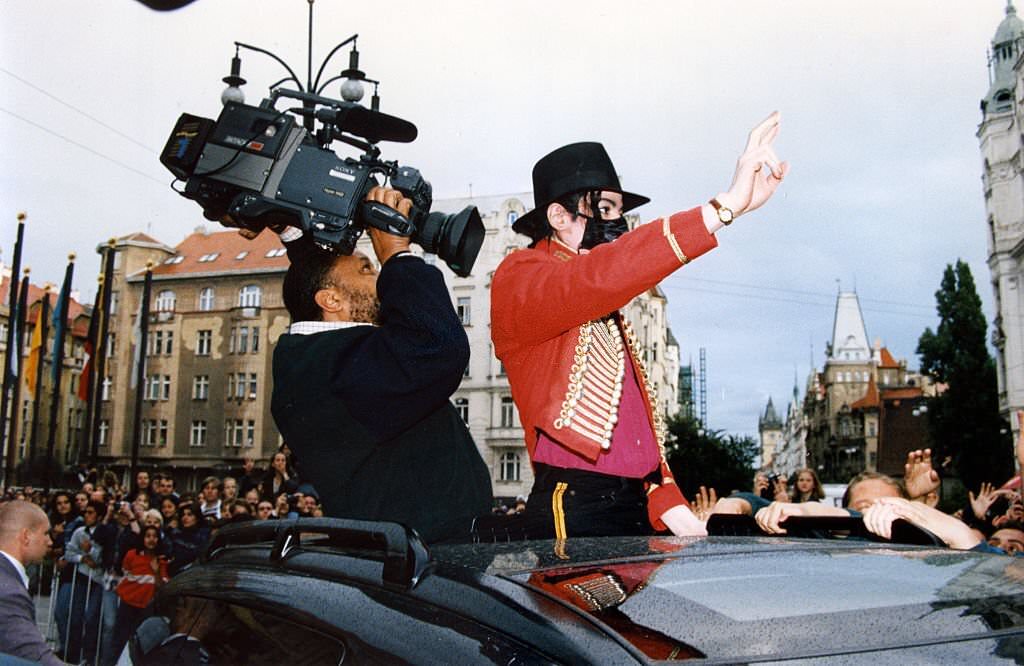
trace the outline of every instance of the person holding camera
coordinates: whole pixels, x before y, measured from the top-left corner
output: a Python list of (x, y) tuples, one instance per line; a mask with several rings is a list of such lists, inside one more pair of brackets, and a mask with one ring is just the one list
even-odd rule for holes
[(576, 143), (559, 148), (538, 161), (533, 170), (535, 209), (517, 219), (512, 228), (532, 238), (530, 248), (511, 253), (499, 266), (492, 281), (492, 337), (495, 353), (506, 369), (536, 477), (527, 506), (527, 535), (533, 538), (641, 534), (667, 529), (678, 535), (704, 534), (704, 523), (695, 517), (675, 482), (664, 455), (665, 427), (634, 335), (619, 309), (689, 262), (717, 246), (716, 231), (767, 202), (784, 178), (789, 167), (775, 156), (773, 144), (779, 130), (779, 113), (774, 113), (752, 130), (737, 164), (731, 186), (702, 205), (629, 230), (622, 214), (648, 201), (646, 197), (624, 191), (607, 152), (600, 143)]
[[(473, 518), (489, 511), (492, 496), (489, 473), (466, 427), (449, 399), (460, 383), (469, 357), (469, 341), (453, 306), (440, 271), (409, 252), (410, 239), (370, 227), (368, 231), (381, 268), (379, 274), (370, 258), (359, 252), (337, 256), (318, 250), (308, 238), (287, 241), (291, 263), (283, 284), (284, 302), (293, 320), (288, 333), (279, 337), (273, 359), (272, 413), (280, 432), (302, 462), (303, 480), (319, 490), (325, 516), (400, 522), (416, 529), (427, 542), (468, 537)], [(366, 197), (407, 215), (412, 202), (395, 190), (375, 186)]]

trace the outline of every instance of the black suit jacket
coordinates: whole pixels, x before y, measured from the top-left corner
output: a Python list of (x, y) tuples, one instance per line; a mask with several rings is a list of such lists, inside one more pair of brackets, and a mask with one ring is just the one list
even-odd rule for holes
[(6, 654), (41, 663), (47, 666), (63, 664), (46, 644), (35, 623), (35, 609), (34, 604), (18, 572), (5, 556), (0, 555), (0, 653)]
[(468, 535), (472, 517), (489, 512), (492, 498), (489, 473), (466, 427), (449, 400), (460, 383), (469, 358), (467, 335), (453, 308), (440, 271), (411, 255), (392, 259), (385, 264), (376, 283), (381, 304), (381, 325), (352, 327), (313, 334), (280, 336), (274, 354), (272, 412), (280, 432), (301, 462), (303, 482), (311, 482), (319, 492), (327, 516), (394, 521), (416, 528), (428, 542)]

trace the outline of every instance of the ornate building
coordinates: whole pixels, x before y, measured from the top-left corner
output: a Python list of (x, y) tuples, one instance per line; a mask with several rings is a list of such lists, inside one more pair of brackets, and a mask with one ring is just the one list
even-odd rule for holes
[(1024, 71), (1021, 55), (1024, 50), (1024, 22), (1018, 17), (1013, 3), (1008, 1), (1005, 17), (996, 30), (988, 57), (990, 86), (981, 103), (982, 120), (977, 132), (983, 163), (982, 179), (987, 218), (988, 263), (995, 300), (996, 317), (993, 323), (992, 343), (996, 351), (1000, 413), (1017, 429), (1017, 422), (1011, 415), (1017, 410), (1024, 409), (1024, 260), (1024, 153), (1020, 126), (1024, 118), (1024, 109), (1020, 94), (1024, 89), (1020, 84)]
[(783, 423), (777, 414), (771, 397), (769, 397), (764, 413), (759, 417), (758, 430), (760, 438), (761, 454), (761, 468), (770, 469), (776, 466), (776, 455), (782, 441), (783, 433)]
[(908, 371), (906, 361), (896, 361), (879, 340), (870, 346), (856, 293), (840, 292), (837, 298), (832, 341), (827, 347), (824, 370), (812, 373), (803, 407), (807, 430), (793, 426), (795, 435), (805, 434), (808, 465), (816, 470), (823, 481), (844, 483), (862, 470), (876, 471), (901, 477), (907, 451), (927, 447), (927, 424), (922, 415), (925, 396), (933, 394), (932, 384), (927, 377)]

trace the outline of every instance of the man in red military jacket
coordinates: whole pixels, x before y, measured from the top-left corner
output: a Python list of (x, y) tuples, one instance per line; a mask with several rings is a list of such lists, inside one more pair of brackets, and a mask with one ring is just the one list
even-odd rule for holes
[(621, 214), (649, 200), (622, 190), (610, 158), (599, 143), (576, 143), (558, 149), (541, 159), (533, 170), (535, 209), (517, 220), (513, 229), (534, 239), (529, 249), (511, 253), (497, 269), (492, 284), (492, 336), (496, 355), (504, 363), (521, 419), (536, 479), (527, 505), (525, 533), (531, 538), (635, 534), (668, 529), (678, 535), (703, 534), (705, 526), (691, 513), (664, 459), (664, 425), (634, 335), (619, 309), (685, 264), (718, 245), (713, 233), (768, 201), (789, 169), (775, 154), (772, 146), (779, 129), (779, 113), (774, 113), (752, 130), (736, 168), (731, 186), (704, 205), (628, 230)]

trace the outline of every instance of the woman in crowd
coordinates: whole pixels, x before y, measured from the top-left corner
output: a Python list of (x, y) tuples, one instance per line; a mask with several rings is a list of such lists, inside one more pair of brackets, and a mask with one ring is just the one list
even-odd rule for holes
[(252, 488), (245, 493), (244, 499), (249, 508), (249, 512), (254, 515), (255, 515), (260, 499), (258, 488)]
[(261, 485), (263, 498), (273, 501), (282, 493), (294, 493), (298, 486), (294, 473), (289, 467), (286, 453), (279, 451), (272, 458), (270, 467), (264, 477)]
[(177, 514), (178, 508), (172, 497), (166, 497), (161, 500), (159, 509), (162, 516), (165, 529), (175, 529), (179, 526)]
[(196, 505), (191, 503), (183, 503), (179, 508), (179, 528), (171, 531), (172, 547), (172, 559), (169, 566), (169, 570), (172, 577), (195, 560), (208, 539), (210, 531), (203, 516)]
[(792, 495), (792, 503), (799, 503), (813, 501), (821, 501), (826, 496), (822, 485), (816, 473), (811, 468), (803, 468), (797, 472)]
[(130, 636), (142, 621), (151, 614), (151, 603), (157, 590), (168, 580), (168, 567), (166, 558), (162, 553), (161, 531), (158, 526), (148, 525), (142, 530), (140, 547), (126, 551), (122, 564), (124, 575), (116, 590), (121, 602), (118, 608), (114, 637), (115, 654), (119, 654)]

